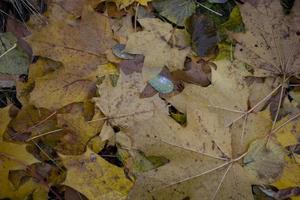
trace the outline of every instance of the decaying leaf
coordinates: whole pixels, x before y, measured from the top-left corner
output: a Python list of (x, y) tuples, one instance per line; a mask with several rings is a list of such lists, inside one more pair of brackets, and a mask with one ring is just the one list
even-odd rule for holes
[(1, 33), (0, 38), (1, 38), (0, 53), (0, 73), (5, 74), (17, 75), (26, 74), (28, 73), (28, 68), (30, 60), (29, 56), (26, 53), (20, 46), (18, 46), (17, 38), (11, 33)]
[(283, 147), (279, 145), (274, 142), (270, 142), (266, 145), (266, 140), (257, 140), (252, 143), (251, 143), (249, 148), (249, 152), (245, 157), (243, 161), (245, 165), (245, 168), (255, 174), (255, 175), (258, 179), (263, 181), (264, 183), (273, 182), (279, 177), (280, 177), (284, 167), (284, 157), (285, 153)]
[(105, 79), (103, 83), (98, 86), (100, 97), (95, 98), (96, 104), (104, 114), (111, 124), (117, 126), (130, 126), (136, 121), (144, 120), (152, 117), (154, 109), (163, 109), (165, 110), (163, 101), (156, 96), (152, 98), (140, 99), (140, 93), (144, 86), (141, 74), (135, 73), (135, 72), (129, 75), (126, 75), (121, 72), (116, 88), (112, 86), (108, 79)]
[(261, 0), (255, 7), (248, 3), (240, 6), (240, 10), (245, 24), (247, 32), (245, 33), (233, 34), (233, 37), (239, 42), (235, 49), (235, 56), (240, 60), (254, 68), (253, 76), (273, 76), (277, 74), (287, 76), (299, 74), (299, 45), (300, 39), (298, 34), (300, 29), (299, 24), (300, 18), (296, 10), (299, 10), (299, 2), (295, 2), (294, 12), (287, 16), (282, 13), (280, 3), (279, 1), (270, 2), (265, 0)]
[(0, 198), (21, 199), (32, 193), (35, 189), (39, 187), (39, 184), (33, 181), (28, 181), (17, 188), (15, 188), (13, 184), (9, 181), (9, 171), (12, 170), (26, 169), (27, 166), (33, 163), (38, 162), (33, 156), (26, 151), (26, 145), (16, 144), (2, 141), (2, 137), (0, 140), (0, 186), (1, 184), (0, 191)]
[(63, 156), (62, 158), (64, 166), (66, 167), (68, 171), (66, 179), (63, 184), (71, 187), (77, 190), (83, 194), (90, 199), (100, 200), (105, 199), (110, 200), (121, 199), (125, 199), (129, 191), (132, 186), (132, 182), (127, 179), (122, 169), (115, 166), (109, 163), (99, 156), (93, 152), (88, 148), (84, 154), (77, 156)]
[[(22, 104), (17, 108), (10, 106), (0, 110), (0, 199), (88, 199), (187, 200), (191, 199), (216, 200), (253, 200), (260, 197), (253, 195), (255, 186), (268, 198), (297, 198), (299, 191), (299, 124), (300, 109), (298, 89), (299, 83), (299, 1), (288, 8), (289, 14), (282, 11), (283, 1), (249, 0), (243, 4), (235, 4), (242, 1), (157, 0), (98, 0), (47, 0), (47, 10), (43, 16), (38, 13), (32, 16), (26, 25), (31, 32), (27, 39), (33, 49), (34, 62), (29, 68), (29, 75), (17, 83), (17, 94)], [(9, 5), (14, 6), (19, 1), (1, 1), (0, 11)], [(11, 50), (6, 48), (0, 55), (0, 60), (16, 49), (13, 42)], [(7, 25), (4, 17), (0, 24), (7, 30), (14, 30)], [(32, 2), (28, 0), (26, 5), (30, 6)]]
[(78, 113), (62, 114), (58, 114), (57, 117), (58, 127), (62, 128), (61, 135), (62, 135), (56, 148), (60, 153), (68, 155), (77, 155), (83, 153), (89, 140), (100, 132), (101, 128), (102, 128), (103, 122), (94, 123), (90, 123), (86, 121), (80, 112), (76, 112)]
[(0, 139), (2, 139), (3, 134), (6, 129), (8, 124), (9, 124), (11, 119), (10, 116), (9, 112), (10, 108), (10, 106), (7, 106), (7, 107), (0, 109), (0, 117), (1, 115), (0, 122)]
[(185, 26), (185, 22), (187, 18), (191, 16), (195, 11), (196, 7), (196, 4), (194, 0), (154, 0), (152, 4), (154, 7), (159, 13), (161, 15), (179, 26)]
[[(106, 50), (114, 45), (114, 41), (112, 39), (112, 32), (107, 17), (95, 12), (92, 8), (87, 5), (82, 5), (82, 14), (80, 20), (78, 17), (71, 14), (65, 10), (54, 1), (49, 6), (47, 13), (49, 17), (46, 25), (39, 26), (35, 24), (33, 27), (34, 33), (27, 38), (27, 40), (32, 47), (34, 55), (37, 55), (49, 58), (56, 61), (62, 62), (65, 67), (75, 69), (94, 65), (104, 64), (104, 57), (103, 55)], [(51, 37), (51, 40), (46, 39)], [(68, 1), (70, 4), (72, 1)]]
[[(216, 71), (212, 69), (212, 84), (206, 88), (199, 86), (190, 84), (178, 95), (174, 96), (168, 100), (175, 108), (182, 112), (187, 114), (187, 127), (182, 127), (167, 115), (158, 111), (153, 112), (155, 117), (152, 117), (146, 124), (142, 121), (130, 129), (133, 132), (143, 132), (143, 134), (162, 139), (163, 141), (189, 149), (198, 152), (205, 153), (216, 156), (222, 157), (231, 155), (231, 141), (227, 139), (231, 136), (229, 129), (223, 127), (238, 115), (238, 113), (225, 113), (221, 110), (215, 109), (219, 106), (223, 106), (229, 109), (238, 110), (243, 110), (247, 108), (246, 102), (249, 94), (248, 93), (245, 84), (243, 89), (239, 88), (242, 80), (232, 79), (231, 73), (226, 66), (230, 65), (230, 63), (226, 61), (215, 63), (219, 66)], [(236, 91), (240, 91), (240, 95), (236, 95)], [(198, 143), (202, 140), (202, 144)], [(224, 76), (226, 73), (227, 77)]]
[(135, 72), (141, 73), (144, 61), (144, 56), (140, 55), (137, 55), (134, 59), (130, 60), (125, 60), (120, 63), (119, 62), (119, 67), (122, 71), (123, 73), (127, 75), (132, 73)]
[(18, 95), (18, 99), (20, 100), (23, 105), (29, 104), (29, 95), (35, 87), (35, 82), (37, 79), (42, 77), (49, 73), (53, 72), (57, 70), (62, 67), (62, 64), (46, 58), (40, 57), (38, 59), (36, 63), (30, 65), (30, 69), (28, 75), (28, 80), (25, 82), (18, 81), (16, 87)]
[[(166, 158), (171, 159), (169, 163), (157, 169), (145, 173), (139, 177), (130, 197), (153, 196), (157, 199), (164, 199), (168, 198), (177, 199), (182, 199), (188, 196), (193, 199), (200, 195), (205, 199), (253, 199), (251, 192), (251, 184), (265, 183), (278, 178), (285, 165), (283, 159), (284, 154), (282, 147), (276, 146), (270, 149), (271, 158), (267, 161), (268, 156), (254, 153), (253, 149), (260, 150), (256, 148), (252, 148), (248, 149), (248, 145), (253, 141), (267, 134), (267, 131), (270, 126), (270, 115), (268, 115), (266, 121), (261, 121), (263, 115), (253, 114), (249, 114), (247, 124), (243, 124), (242, 120), (231, 128), (226, 128), (226, 124), (237, 117), (240, 111), (247, 108), (247, 104), (248, 94), (245, 82), (243, 90), (234, 89), (232, 88), (239, 87), (243, 84), (242, 79), (232, 79), (234, 71), (229, 70), (230, 63), (225, 61), (215, 63), (219, 66), (216, 70), (212, 69), (212, 84), (206, 88), (194, 85), (188, 85), (182, 93), (170, 99), (170, 101), (177, 109), (182, 110), (187, 114), (187, 127), (182, 127), (167, 115), (156, 111), (150, 120), (136, 122), (134, 126), (128, 129), (130, 136), (136, 141), (135, 145), (140, 148), (156, 152), (163, 147), (158, 144), (170, 146), (168, 148), (180, 148), (183, 154), (198, 154), (200, 164), (195, 163), (191, 165), (191, 161), (180, 161), (172, 157), (172, 153), (162, 153)], [(273, 172), (275, 173), (265, 174), (265, 178), (255, 177), (256, 170), (269, 170), (263, 165), (272, 165), (274, 159), (280, 163)], [(258, 140), (254, 143), (265, 144), (268, 140)], [(230, 92), (240, 92), (239, 95), (231, 95)], [(249, 164), (249, 169), (247, 165), (249, 158), (253, 158)], [(220, 96), (220, 91), (226, 92)], [(278, 154), (277, 148), (281, 149)], [(211, 95), (216, 93), (216, 97)], [(241, 140), (244, 134), (244, 140)], [(200, 145), (198, 141), (203, 142)], [(272, 142), (267, 145), (273, 145)], [(188, 166), (184, 164), (188, 162)], [(149, 145), (149, 140), (152, 140)]]
[[(123, 9), (127, 7), (135, 2), (136, 2), (144, 6), (147, 6), (148, 2), (151, 2), (151, 0), (111, 0), (109, 1), (115, 2), (117, 6), (119, 9)], [(106, 0), (101, 0), (104, 1)]]
[[(174, 31), (171, 25), (163, 22), (158, 19), (154, 18), (147, 18), (145, 19), (140, 19), (139, 21), (144, 29), (143, 31), (135, 33), (130, 35), (127, 43), (125, 51), (129, 53), (136, 54), (143, 54), (145, 57), (143, 71), (143, 75), (145, 80), (149, 80), (154, 77), (166, 66), (172, 71), (179, 69), (183, 69), (185, 59), (191, 48), (187, 47), (180, 49), (169, 44), (172, 40), (173, 34), (177, 34), (175, 29)], [(155, 49), (155, 51), (152, 50)]]
[[(29, 136), (33, 136), (41, 134), (46, 132), (51, 131), (56, 129), (56, 123), (54, 115), (55, 115), (55, 111), (54, 113), (46, 109), (40, 108), (39, 109), (31, 105), (26, 105), (28, 106), (24, 106), (10, 122), (5, 132), (4, 137), (10, 140), (18, 141), (23, 142), (27, 140)], [(40, 123), (42, 120), (42, 122), (46, 119), (49, 119), (44, 122), (44, 123)]]
[[(299, 174), (300, 168), (299, 164), (295, 163), (290, 159), (288, 159), (287, 162), (289, 163), (285, 168), (282, 175), (279, 180), (277, 180), (274, 184), (277, 188), (282, 189), (290, 188), (294, 187), (298, 187), (299, 183)], [(291, 198), (297, 200), (299, 199), (299, 195), (296, 197)]]
[(209, 63), (204, 61), (205, 60), (201, 60), (197, 62), (191, 60), (187, 62), (186, 61), (184, 70), (180, 71), (176, 71), (172, 73), (176, 80), (177, 79), (190, 83), (196, 84), (200, 85), (204, 87), (208, 86), (211, 82), (211, 65), (213, 68), (214, 64), (213, 63)]
[[(93, 96), (95, 92), (95, 88), (94, 84), (87, 80), (78, 80), (72, 83), (67, 83), (62, 89), (60, 83), (58, 86), (57, 83), (58, 83), (56, 79), (44, 79), (36, 84), (36, 88), (31, 94), (31, 102), (37, 106), (42, 107), (49, 108), (47, 109), (54, 110), (60, 108), (70, 103), (77, 102), (81, 102)], [(47, 85), (49, 87), (48, 94), (47, 91), (43, 90)], [(43, 103), (43, 100), (45, 100), (44, 103), (48, 102), (48, 105)]]
[(212, 20), (206, 16), (201, 14), (202, 13), (197, 13), (192, 16), (190, 20), (188, 29), (191, 35), (192, 39), (192, 46), (197, 55), (202, 56), (208, 56), (216, 53), (217, 49), (218, 37), (217, 28), (213, 21), (214, 20)]
[[(71, 103), (82, 102), (88, 99), (93, 97), (96, 91), (95, 82), (91, 80), (96, 79), (96, 75), (103, 75), (97, 73), (98, 67), (92, 68), (82, 68), (75, 71), (71, 70), (67, 70), (63, 68), (56, 71), (48, 74), (35, 80), (35, 86), (33, 90), (30, 94), (30, 103), (38, 107), (42, 107), (46, 108), (50, 110), (55, 110), (67, 105)], [(91, 74), (96, 74), (91, 79)], [(99, 66), (100, 70), (104, 67)]]

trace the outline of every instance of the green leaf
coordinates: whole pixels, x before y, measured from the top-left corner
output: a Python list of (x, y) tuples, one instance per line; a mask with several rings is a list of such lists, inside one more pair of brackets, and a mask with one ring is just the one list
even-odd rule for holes
[(134, 159), (133, 171), (140, 172), (145, 172), (150, 170), (155, 169), (169, 162), (170, 161), (166, 158), (161, 156), (152, 156), (154, 155), (146, 156), (143, 152), (139, 151), (132, 150), (130, 151), (131, 155)]
[(28, 72), (28, 67), (30, 63), (29, 60), (28, 56), (24, 50), (20, 47), (17, 44), (17, 38), (11, 33), (0, 33), (0, 74), (5, 74), (16, 75), (27, 74)]
[(232, 10), (230, 14), (229, 18), (226, 22), (221, 25), (221, 29), (224, 29), (235, 32), (241, 32), (245, 31), (245, 27), (243, 21), (242, 22), (242, 17), (239, 9), (238, 6), (235, 6)]
[(216, 58), (214, 59), (217, 60), (221, 60), (225, 59), (228, 60), (232, 60), (233, 54), (233, 48), (234, 50), (233, 44), (229, 41), (223, 41), (218, 44), (219, 52)]
[(196, 7), (194, 0), (154, 0), (152, 4), (157, 11), (158, 11), (160, 15), (164, 17), (173, 23), (177, 24), (179, 26), (185, 26), (185, 22), (187, 18), (191, 16), (195, 11)]

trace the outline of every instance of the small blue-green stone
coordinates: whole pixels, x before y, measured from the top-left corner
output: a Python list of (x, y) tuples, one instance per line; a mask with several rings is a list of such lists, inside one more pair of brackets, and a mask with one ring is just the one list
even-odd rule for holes
[(157, 76), (148, 81), (151, 86), (160, 93), (164, 94), (172, 92), (174, 88), (174, 85), (171, 80), (170, 80), (163, 76), (159, 75), (157, 75)]

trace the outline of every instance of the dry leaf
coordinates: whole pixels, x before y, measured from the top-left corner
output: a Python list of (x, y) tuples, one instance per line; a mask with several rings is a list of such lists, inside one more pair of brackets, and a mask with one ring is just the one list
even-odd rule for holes
[(175, 79), (181, 80), (186, 82), (200, 85), (204, 87), (205, 87), (211, 84), (211, 67), (215, 64), (206, 62), (203, 60), (201, 60), (197, 62), (190, 60), (190, 61), (185, 63), (185, 67), (184, 70), (180, 71), (177, 71), (173, 72), (173, 77), (174, 75)]
[[(55, 147), (60, 153), (70, 155), (77, 155), (83, 153), (89, 140), (100, 132), (101, 128), (102, 128), (103, 122), (94, 123), (90, 123), (85, 120), (81, 112), (72, 113), (57, 114), (57, 124), (62, 130), (60, 133), (60, 137), (58, 145)], [(94, 117), (100, 117), (99, 115)]]
[(83, 194), (90, 199), (100, 200), (104, 199), (106, 200), (125, 199), (129, 191), (132, 186), (132, 182), (127, 179), (122, 169), (113, 165), (109, 163), (99, 156), (93, 152), (88, 148), (84, 154), (77, 156), (62, 156), (62, 160), (64, 165), (68, 171), (66, 179), (63, 184), (71, 187), (77, 190)]
[(116, 4), (119, 9), (123, 9), (127, 7), (133, 3), (136, 2), (144, 6), (147, 6), (148, 2), (151, 2), (151, 0), (111, 0), (116, 3)]
[(67, 71), (62, 69), (36, 79), (35, 83), (35, 87), (30, 94), (30, 103), (38, 107), (42, 107), (46, 108), (50, 110), (56, 110), (61, 108), (71, 103), (82, 102), (94, 96), (96, 89), (95, 83), (87, 78), (86, 77), (90, 75), (87, 73), (91, 73), (94, 71), (88, 71), (91, 69), (85, 69), (74, 71)]
[[(112, 32), (110, 27), (108, 18), (94, 11), (91, 7), (87, 6), (83, 7), (80, 19), (77, 18), (78, 16), (70, 14), (71, 11), (68, 12), (58, 5), (54, 2), (50, 3), (47, 13), (49, 17), (47, 24), (40, 27), (36, 25), (33, 28), (33, 34), (26, 39), (32, 47), (34, 55), (38, 55), (62, 62), (66, 68), (71, 68), (75, 70), (87, 66), (103, 64), (104, 62), (104, 54), (107, 49), (112, 47), (114, 44), (112, 37)], [(51, 37), (51, 41), (47, 39)]]
[(145, 80), (149, 80), (154, 77), (166, 66), (172, 71), (179, 69), (183, 69), (184, 65), (184, 61), (187, 55), (190, 51), (190, 47), (186, 47), (181, 49), (172, 46), (169, 42), (172, 42), (173, 29), (171, 25), (163, 22), (158, 19), (154, 18), (147, 18), (143, 19), (138, 20), (144, 29), (143, 31), (134, 33), (129, 36), (128, 41), (126, 45), (125, 51), (129, 53), (136, 54), (143, 54), (145, 57), (143, 71), (143, 75)]
[(31, 180), (21, 185), (18, 189), (13, 186), (9, 181), (8, 176), (10, 170), (16, 170), (23, 169), (25, 170), (27, 166), (33, 163), (38, 162), (33, 156), (26, 151), (26, 145), (16, 144), (2, 141), (0, 138), (0, 186), (1, 184), (0, 191), (0, 198), (22, 199), (33, 192), (36, 188), (40, 187), (38, 183)]
[(131, 126), (136, 121), (144, 120), (152, 117), (154, 109), (160, 109), (167, 110), (164, 107), (164, 103), (160, 100), (158, 96), (152, 98), (142, 99), (140, 97), (140, 93), (144, 86), (141, 74), (135, 73), (135, 72), (129, 75), (126, 75), (121, 72), (116, 88), (112, 86), (108, 78), (106, 78), (102, 84), (98, 86), (100, 97), (94, 98), (97, 105), (107, 118), (112, 125), (117, 126), (124, 127)]
[(254, 7), (248, 3), (240, 6), (240, 9), (247, 31), (246, 33), (234, 33), (233, 38), (237, 40), (238, 44), (235, 49), (235, 53), (236, 58), (250, 65), (254, 70), (254, 76), (273, 76), (277, 74), (286, 74), (286, 76), (299, 74), (299, 61), (300, 63), (299, 48), (300, 42), (299, 31), (300, 17), (298, 12), (300, 3), (296, 1), (294, 6), (293, 11), (290, 15), (284, 15), (279, 1), (274, 1), (262, 0), (257, 3), (256, 7)]

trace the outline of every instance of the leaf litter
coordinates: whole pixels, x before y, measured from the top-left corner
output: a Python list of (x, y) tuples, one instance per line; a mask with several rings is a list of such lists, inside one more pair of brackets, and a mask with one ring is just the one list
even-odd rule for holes
[[(299, 199), (299, 107), (298, 89), (299, 85), (299, 1), (289, 5), (278, 1), (247, 1), (239, 5), (232, 1), (179, 1), (159, 0), (145, 1), (51, 0), (47, 2), (47, 11), (43, 14), (31, 15), (26, 27), (31, 33), (26, 38), (36, 59), (29, 67), (28, 79), (24, 81), (16, 80), (17, 94), (23, 108), (10, 105), (0, 110), (0, 182), (7, 186), (0, 189), (1, 198), (20, 199), (28, 198), (37, 199), (67, 199), (76, 197), (91, 199), (239, 199), (252, 200), (257, 199), (259, 191), (265, 199)], [(1, 52), (0, 63), (8, 59), (9, 63), (18, 62), (11, 67), (1, 67), (5, 70), (24, 71), (28, 63), (20, 55), (16, 61), (11, 57), (14, 49)], [(26, 6), (34, 11), (35, 1), (25, 1)]]

